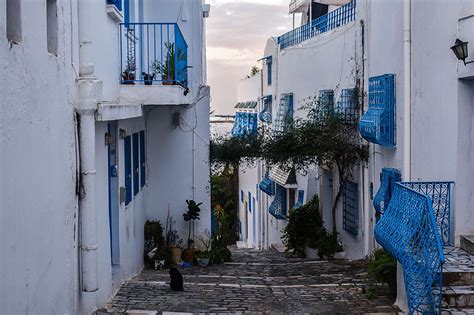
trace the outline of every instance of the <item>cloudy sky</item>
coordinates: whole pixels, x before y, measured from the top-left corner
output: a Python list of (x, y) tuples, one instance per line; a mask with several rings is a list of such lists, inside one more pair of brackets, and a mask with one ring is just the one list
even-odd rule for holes
[(207, 47), (208, 69), (208, 83), (211, 87), (212, 95), (211, 107), (217, 114), (227, 114), (235, 105), (237, 98), (237, 85), (240, 80), (250, 73), (251, 67), (258, 64), (257, 60), (263, 57), (263, 53), (267, 39), (271, 36), (276, 36), (285, 32), (292, 27), (292, 19), (288, 12), (289, 0), (207, 0), (211, 5), (210, 17), (207, 21)]

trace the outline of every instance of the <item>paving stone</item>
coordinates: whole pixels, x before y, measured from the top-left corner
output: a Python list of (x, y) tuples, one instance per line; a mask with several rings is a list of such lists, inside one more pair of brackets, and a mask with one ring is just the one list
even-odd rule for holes
[[(327, 261), (284, 257), (282, 253), (237, 249), (233, 248), (232, 253), (232, 263), (204, 268), (192, 268), (181, 270), (185, 281), (185, 292), (172, 292), (169, 288), (169, 275), (167, 271), (144, 270), (141, 274), (123, 284), (117, 294), (108, 305), (109, 312), (137, 309), (161, 312), (187, 312), (207, 314), (211, 313), (236, 314), (318, 314), (379, 313), (396, 314), (397, 310), (392, 306), (393, 300), (388, 294), (388, 287), (382, 284), (374, 283), (367, 275), (366, 261)], [(378, 295), (371, 301), (365, 296), (363, 288), (373, 288)]]

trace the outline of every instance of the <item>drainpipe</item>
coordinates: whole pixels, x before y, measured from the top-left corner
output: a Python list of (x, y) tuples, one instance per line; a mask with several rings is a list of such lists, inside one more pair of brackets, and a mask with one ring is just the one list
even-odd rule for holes
[[(411, 181), (411, 0), (405, 0), (403, 8), (404, 13), (403, 22), (403, 41), (404, 69), (403, 77), (404, 85), (403, 90), (404, 95), (403, 120), (404, 121), (403, 128), (403, 176), (405, 181)], [(407, 311), (407, 304), (405, 286), (404, 282), (403, 271), (400, 264), (397, 264), (397, 299), (395, 304), (403, 311)]]
[(93, 9), (91, 6), (92, 1), (78, 1), (79, 51), (79, 79), (77, 80), (78, 96), (76, 107), (76, 111), (79, 116), (80, 179), (81, 185), (79, 200), (80, 247), (81, 287), (82, 291), (87, 292), (94, 292), (98, 290), (97, 218), (97, 212), (95, 196), (96, 187), (95, 183), (96, 179), (95, 158), (95, 114), (98, 101), (101, 97), (102, 93), (102, 82), (97, 80), (94, 74), (94, 65), (92, 61), (92, 56), (91, 35), (94, 30), (92, 24)]

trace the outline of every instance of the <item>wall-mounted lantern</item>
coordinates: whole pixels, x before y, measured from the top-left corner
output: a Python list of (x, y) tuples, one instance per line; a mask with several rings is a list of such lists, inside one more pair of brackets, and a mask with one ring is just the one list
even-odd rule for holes
[(465, 66), (466, 65), (474, 62), (474, 60), (472, 61), (466, 62), (466, 58), (468, 57), (468, 42), (465, 42), (459, 39), (456, 39), (455, 43), (451, 48), (451, 49), (457, 58), (458, 60), (462, 60)]
[(125, 139), (126, 135), (127, 137), (126, 130), (124, 129), (119, 129), (119, 138), (121, 139)]

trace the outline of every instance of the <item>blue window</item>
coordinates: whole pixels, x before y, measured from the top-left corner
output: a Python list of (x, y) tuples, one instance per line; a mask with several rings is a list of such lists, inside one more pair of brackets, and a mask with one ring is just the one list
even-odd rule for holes
[(280, 102), (277, 114), (275, 120), (274, 131), (279, 132), (284, 132), (290, 128), (293, 123), (294, 110), (293, 109), (293, 94), (291, 93), (281, 94)]
[(303, 207), (304, 199), (304, 190), (298, 190), (298, 197), (297, 201), (293, 207), (291, 208), (296, 209), (297, 209), (301, 207), (302, 205)]
[[(115, 5), (118, 10), (121, 11), (122, 11), (122, 0), (107, 0), (107, 4), (111, 5)], [(128, 0), (124, 0), (126, 1)]]
[(125, 179), (125, 184), (126, 192), (125, 205), (128, 205), (132, 200), (132, 179), (131, 150), (131, 138), (130, 136), (126, 136), (124, 140), (124, 157)]
[(380, 76), (369, 78), (369, 104), (368, 111), (360, 118), (359, 130), (362, 137), (368, 141), (377, 144), (388, 147), (394, 147), (396, 144), (395, 101), (395, 77), (392, 73)]
[(272, 95), (268, 95), (264, 97), (263, 98), (263, 109), (259, 114), (259, 118), (262, 122), (271, 123), (272, 121)]
[(354, 236), (358, 236), (358, 223), (359, 219), (358, 202), (358, 184), (350, 181), (345, 181), (343, 191), (343, 229)]
[(240, 197), (242, 204), (244, 201), (244, 193), (242, 189), (240, 192)]
[(134, 196), (136, 196), (139, 192), (139, 134), (134, 132), (133, 137), (133, 182)]
[(255, 198), (251, 199), (253, 200), (253, 210), (255, 213), (256, 206), (256, 202)]
[(267, 57), (266, 61), (267, 69), (267, 83), (268, 85), (272, 85), (272, 56), (268, 57)]
[(144, 187), (146, 183), (146, 166), (145, 153), (146, 155), (145, 148), (145, 133), (144, 131), (140, 131), (140, 171), (141, 187)]

